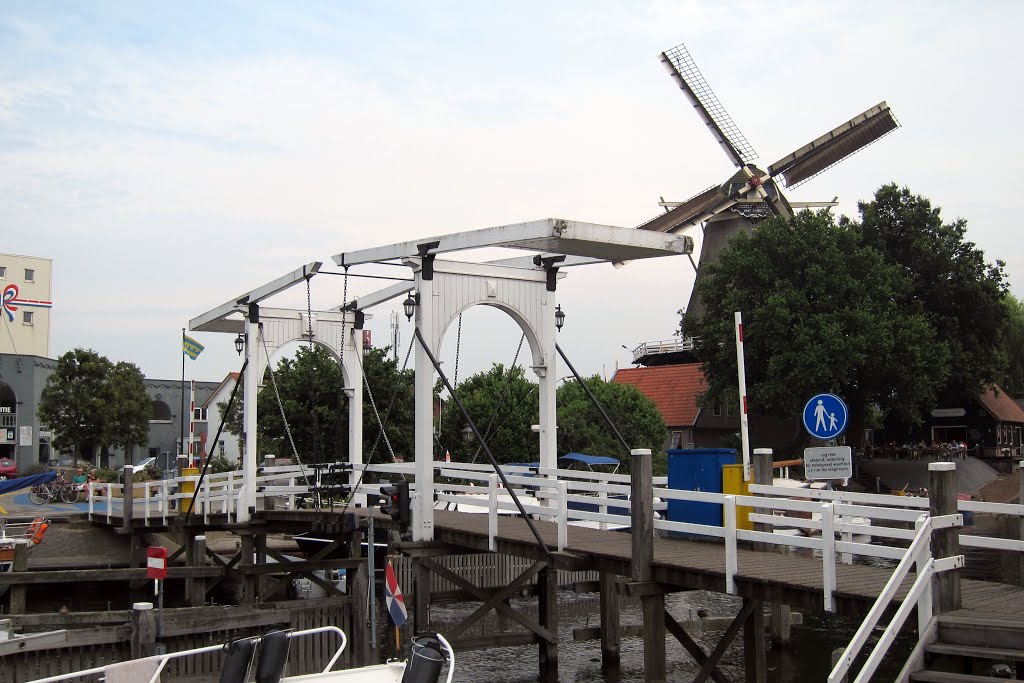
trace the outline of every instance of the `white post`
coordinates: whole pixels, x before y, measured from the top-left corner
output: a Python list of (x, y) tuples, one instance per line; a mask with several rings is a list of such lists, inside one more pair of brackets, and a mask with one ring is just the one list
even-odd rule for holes
[[(933, 583), (930, 579), (924, 586), (917, 604), (918, 626), (918, 633), (922, 635), (933, 617)], [(915, 560), (915, 571), (920, 575), (924, 570), (931, 557), (931, 530), (924, 530), (925, 540)], [(920, 535), (925, 527), (930, 527), (928, 515), (921, 515), (915, 523), (915, 529)]]
[(724, 501), (725, 542), (726, 556), (726, 592), (731, 595), (736, 595), (735, 576), (738, 570), (737, 525), (737, 513), (735, 495), (726, 495)]
[[(419, 497), (414, 507), (413, 520), (413, 541), (430, 541), (434, 539), (433, 518), (433, 394), (434, 368), (422, 344), (417, 342), (415, 362), (415, 481)], [(419, 293), (419, 301), (416, 307), (416, 325), (426, 343), (432, 343), (435, 337), (432, 331), (437, 322), (435, 318), (435, 306), (432, 280), (423, 280), (421, 271), (416, 277)], [(437, 349), (430, 349), (436, 356)]]
[[(346, 356), (343, 369), (345, 385), (348, 390), (348, 433), (349, 439), (348, 444), (349, 462), (353, 467), (349, 474), (349, 485), (352, 489), (353, 503), (358, 506), (367, 507), (366, 494), (355, 493), (360, 473), (357, 466), (362, 465), (363, 461), (362, 443), (363, 439), (363, 378), (361, 370), (364, 350), (362, 331), (354, 328), (354, 320), (348, 320), (349, 340), (343, 340)], [(355, 318), (351, 312), (345, 312), (346, 317)]]
[(247, 363), (243, 390), (243, 420), (245, 439), (245, 448), (242, 459), (242, 472), (243, 482), (240, 509), (237, 510), (237, 523), (249, 522), (250, 516), (250, 508), (255, 509), (257, 454), (257, 397), (259, 378), (259, 323), (252, 320), (253, 314), (257, 308), (255, 304), (250, 306), (250, 315), (246, 320), (246, 357)]
[(744, 351), (743, 347), (744, 337), (741, 312), (735, 312), (737, 361), (739, 390), (739, 409), (744, 480), (749, 482), (752, 478), (750, 463), (750, 450), (748, 428), (747, 395), (745, 373)]
[(567, 537), (568, 516), (567, 485), (566, 481), (556, 481), (556, 488), (558, 503), (557, 538), (557, 546), (559, 551), (564, 550), (568, 542)]
[[(598, 493), (598, 498), (602, 501), (599, 505), (599, 514), (608, 514), (608, 507), (606, 503), (608, 496), (607, 491), (603, 490)], [(608, 522), (601, 521), (599, 524), (599, 529), (603, 531), (608, 529)], [(605, 484), (611, 483), (606, 481)]]
[(489, 498), (488, 515), (488, 527), (489, 549), (493, 553), (496, 549), (496, 541), (498, 512), (498, 476), (496, 473), (488, 476), (488, 494)]
[(836, 587), (836, 560), (833, 504), (829, 503), (821, 505), (821, 521), (822, 529), (821, 533), (822, 545), (823, 579), (824, 605), (826, 611), (835, 612), (834, 595)]

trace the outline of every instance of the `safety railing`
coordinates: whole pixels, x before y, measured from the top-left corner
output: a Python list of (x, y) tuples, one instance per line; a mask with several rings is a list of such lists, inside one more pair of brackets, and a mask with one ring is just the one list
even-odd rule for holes
[[(188, 509), (194, 499), (192, 513), (203, 518), (204, 522), (208, 522), (211, 515), (218, 514), (232, 516), (239, 510), (242, 490), (241, 472), (230, 471), (222, 473), (208, 474), (201, 482), (198, 474), (167, 479), (134, 483), (128, 497), (132, 506), (131, 517), (150, 523), (160, 522), (166, 524), (169, 516)], [(114, 516), (124, 518), (126, 505), (126, 486), (120, 483), (90, 482), (88, 486), (88, 512), (91, 517), (105, 517), (107, 522), (112, 523)]]
[(932, 579), (936, 573), (964, 567), (964, 555), (933, 559), (930, 547), (930, 541), (933, 530), (962, 526), (962, 514), (932, 517), (922, 514), (916, 522), (916, 533), (907, 551), (828, 677), (829, 683), (838, 683), (846, 680), (851, 667), (873, 634), (882, 617), (889, 608), (903, 584), (908, 578), (912, 567), (916, 567), (916, 576), (910, 589), (902, 600), (892, 619), (873, 648), (853, 683), (867, 683), (871, 679), (907, 620), (912, 610), (917, 609), (919, 634), (924, 634), (932, 616)]

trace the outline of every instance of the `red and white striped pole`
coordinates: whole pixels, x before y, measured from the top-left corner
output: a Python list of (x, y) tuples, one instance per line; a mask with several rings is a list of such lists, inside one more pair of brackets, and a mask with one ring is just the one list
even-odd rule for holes
[(745, 374), (744, 349), (743, 348), (744, 338), (741, 312), (735, 312), (737, 361), (739, 393), (739, 408), (741, 435), (744, 481), (752, 481), (752, 475), (750, 461), (750, 451), (748, 427), (748, 407)]

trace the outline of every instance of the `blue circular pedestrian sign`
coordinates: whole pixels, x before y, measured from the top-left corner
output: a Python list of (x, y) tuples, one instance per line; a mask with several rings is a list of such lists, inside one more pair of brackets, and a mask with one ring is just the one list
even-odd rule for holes
[(807, 403), (803, 411), (803, 424), (812, 437), (824, 440), (830, 440), (842, 434), (848, 423), (848, 410), (846, 405), (838, 396), (828, 393), (822, 393), (811, 398)]

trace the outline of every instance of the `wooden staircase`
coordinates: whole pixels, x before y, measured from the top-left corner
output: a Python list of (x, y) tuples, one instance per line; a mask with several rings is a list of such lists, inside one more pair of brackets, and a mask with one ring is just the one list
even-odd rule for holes
[(924, 668), (911, 674), (909, 681), (934, 683), (953, 683), (990, 682), (995, 679), (1024, 681), (1024, 619), (1004, 616), (997, 614), (960, 610), (935, 617), (934, 641), (924, 646)]

